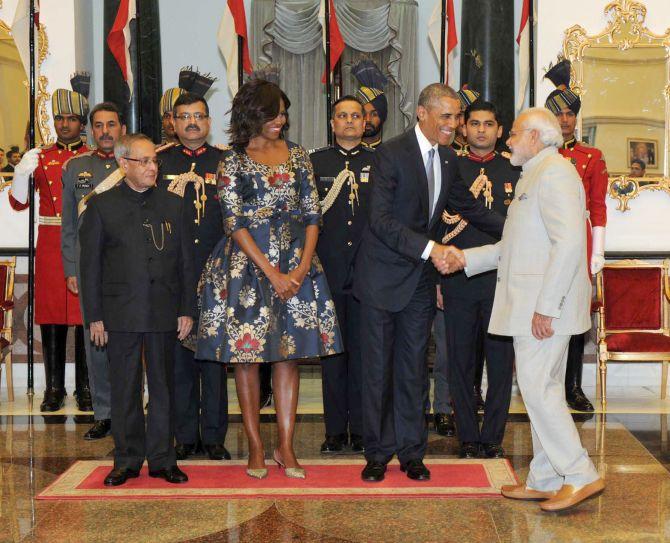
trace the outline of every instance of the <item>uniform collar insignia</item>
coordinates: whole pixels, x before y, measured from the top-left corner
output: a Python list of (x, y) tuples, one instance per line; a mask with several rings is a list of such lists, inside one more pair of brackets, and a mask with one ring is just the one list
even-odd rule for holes
[(344, 148), (336, 142), (335, 147), (342, 155), (347, 156), (353, 156), (359, 154), (361, 150), (361, 148), (363, 144), (359, 144), (355, 147), (349, 150), (348, 150)]
[(485, 163), (490, 161), (494, 159), (496, 155), (496, 151), (493, 151), (484, 156), (479, 156), (471, 152), (467, 155), (468, 159), (469, 159), (474, 162), (481, 163)]
[(76, 141), (68, 144), (69, 143), (64, 143), (60, 141), (57, 141), (56, 144), (57, 147), (64, 150), (74, 151), (80, 149), (84, 145), (83, 141), (80, 139)]
[(564, 142), (563, 148), (566, 149), (570, 149), (574, 148), (577, 143), (576, 137), (575, 139), (574, 137), (569, 140)]
[(182, 147), (182, 152), (188, 156), (191, 157), (196, 157), (200, 156), (204, 153), (205, 153), (207, 149), (206, 144), (204, 144), (204, 145), (194, 150), (188, 149), (187, 147), (183, 146)]
[(104, 152), (99, 149), (97, 149), (95, 153), (99, 158), (104, 159), (114, 159), (114, 155), (113, 151), (108, 153)]

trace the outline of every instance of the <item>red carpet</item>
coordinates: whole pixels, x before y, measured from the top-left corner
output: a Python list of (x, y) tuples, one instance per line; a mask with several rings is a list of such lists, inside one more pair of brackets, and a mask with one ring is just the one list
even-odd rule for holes
[(245, 474), (246, 462), (185, 461), (179, 464), (189, 477), (189, 483), (176, 485), (148, 476), (146, 466), (138, 479), (129, 479), (124, 485), (117, 487), (105, 487), (102, 482), (112, 466), (111, 461), (78, 461), (39, 494), (38, 499), (172, 499), (219, 498), (289, 498), (312, 497), (341, 499), (381, 497), (386, 498), (429, 497), (499, 497), (499, 488), (504, 484), (516, 484), (517, 478), (507, 460), (426, 459), (426, 464), (431, 471), (431, 480), (426, 482), (411, 481), (401, 472), (397, 461), (390, 464), (384, 481), (380, 483), (366, 483), (360, 480), (360, 473), (365, 461), (356, 459), (303, 460), (302, 465), (308, 472), (305, 480), (289, 479), (274, 464), (268, 463), (269, 476), (261, 480), (252, 479)]

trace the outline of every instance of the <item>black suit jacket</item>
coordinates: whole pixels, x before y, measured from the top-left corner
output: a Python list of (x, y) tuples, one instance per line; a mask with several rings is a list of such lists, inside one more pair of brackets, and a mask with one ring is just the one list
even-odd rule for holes
[(430, 239), (439, 241), (444, 230), (441, 215), (447, 204), (480, 229), (500, 239), (505, 218), (488, 209), (473, 197), (459, 176), (455, 151), (448, 147), (439, 147), (441, 167), (441, 190), (433, 215), (428, 217), (429, 199), (426, 173), (414, 127), (378, 147), (372, 169), (372, 189), (368, 223), (356, 261), (356, 275), (354, 281), (354, 295), (363, 302), (378, 308), (394, 312), (402, 310), (409, 302), (416, 289), (424, 266), (432, 266), (431, 261), (425, 262), (420, 258)]
[(195, 316), (195, 276), (191, 224), (183, 208), (181, 198), (171, 193), (153, 188), (141, 193), (135, 192), (124, 181), (117, 186), (91, 199), (80, 227), (82, 295), (87, 322), (103, 321), (106, 330), (122, 332), (169, 332), (177, 329), (177, 316)]

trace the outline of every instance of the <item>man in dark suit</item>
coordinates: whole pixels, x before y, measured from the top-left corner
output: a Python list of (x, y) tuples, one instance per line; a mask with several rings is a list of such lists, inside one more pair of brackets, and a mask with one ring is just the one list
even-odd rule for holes
[[(174, 336), (183, 339), (190, 333), (195, 312), (195, 280), (191, 224), (178, 196), (155, 188), (158, 164), (153, 142), (141, 133), (121, 137), (113, 148), (119, 166), (125, 173), (125, 178), (118, 186), (90, 199), (80, 230), (82, 291), (86, 318), (91, 331), (91, 341), (98, 346), (107, 345), (110, 364), (112, 434), (115, 442), (114, 468), (105, 479), (105, 484), (113, 486), (124, 484), (129, 477), (137, 477), (146, 456), (150, 475), (174, 483), (187, 482), (187, 476), (177, 467), (174, 446)], [(150, 400), (146, 432), (142, 401), (142, 355), (144, 351)]]
[(488, 210), (470, 194), (458, 174), (456, 155), (448, 146), (460, 121), (461, 110), (458, 94), (445, 84), (431, 84), (420, 93), (417, 110), (418, 123), (414, 128), (383, 144), (378, 149), (372, 169), (373, 175), (369, 219), (357, 258), (353, 293), (361, 302), (361, 345), (363, 365), (363, 435), (367, 464), (362, 473), (362, 480), (381, 481), (391, 458), (397, 453), (403, 471), (413, 480), (428, 480), (431, 474), (423, 463), (427, 440), (427, 427), (424, 415), (424, 389), (427, 380), (426, 349), (436, 307), (436, 272), (431, 262), (446, 262), (451, 249), (434, 241), (442, 230), (440, 217), (447, 204), (485, 232), (500, 237), (504, 221), (501, 216)]

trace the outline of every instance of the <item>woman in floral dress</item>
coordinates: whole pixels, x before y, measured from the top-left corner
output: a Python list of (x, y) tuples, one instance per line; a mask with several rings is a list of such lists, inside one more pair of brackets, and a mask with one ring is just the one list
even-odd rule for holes
[(273, 456), (278, 465), (286, 467), (286, 476), (304, 478), (305, 472), (299, 465), (292, 447), (299, 388), (298, 359), (330, 355), (343, 351), (334, 307), (324, 272), (315, 252), (321, 213), (310, 161), (305, 149), (282, 138), (288, 127), (289, 100), (276, 84), (256, 79), (242, 86), (233, 101), (230, 130), (231, 148), (223, 153), (218, 173), (218, 193), (223, 212), (226, 235), (213, 251), (201, 279), (201, 310), (196, 357), (235, 365), (236, 387), (249, 444), (248, 475), (259, 478), (266, 476), (264, 448), (260, 436), (259, 405), (259, 363), (273, 363), (273, 384), (279, 441)]

